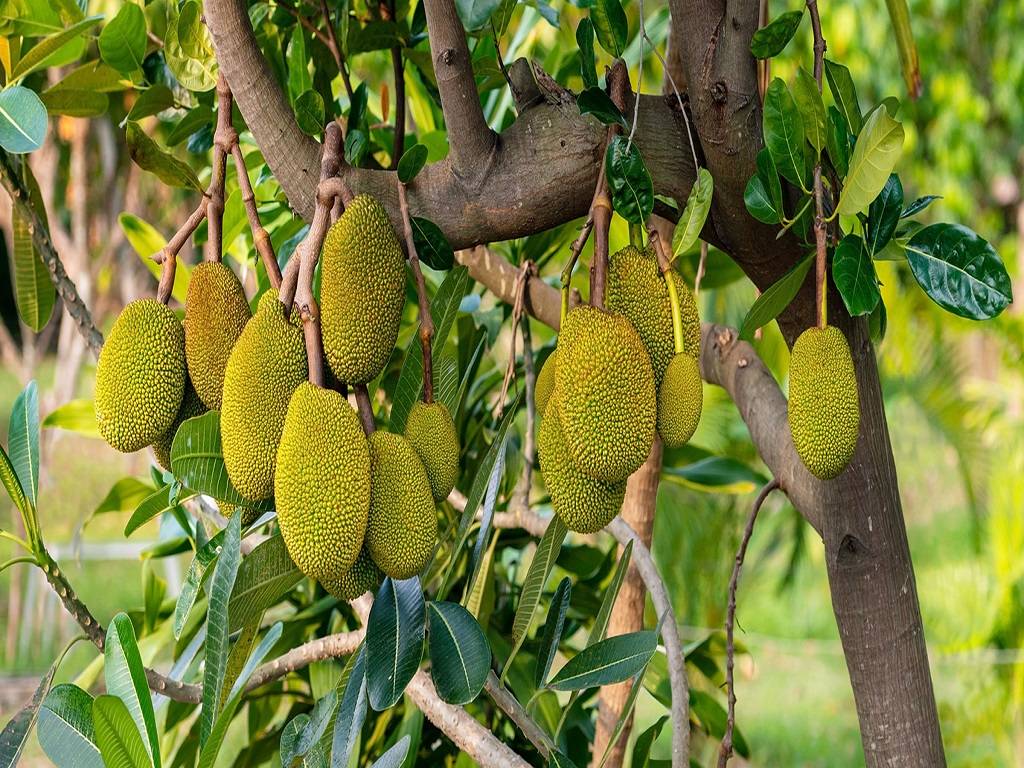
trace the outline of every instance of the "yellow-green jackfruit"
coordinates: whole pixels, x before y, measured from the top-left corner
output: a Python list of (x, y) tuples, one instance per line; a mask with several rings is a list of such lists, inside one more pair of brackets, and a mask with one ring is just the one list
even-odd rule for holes
[(278, 523), (290, 557), (304, 574), (319, 581), (339, 579), (353, 566), (363, 545), (370, 505), (370, 454), (357, 414), (339, 393), (304, 382), (295, 390), (287, 410), (287, 416), (277, 455), (277, 467), (274, 484)]
[(536, 411), (539, 416), (543, 417), (555, 383), (555, 373), (557, 362), (557, 350), (554, 350), (547, 358), (541, 368), (539, 373), (536, 378), (535, 385), (534, 396)]
[(666, 447), (680, 447), (688, 442), (698, 426), (701, 414), (703, 401), (703, 385), (698, 364), (694, 358), (684, 354), (678, 354), (672, 358), (666, 370), (659, 390), (657, 427)]
[(793, 346), (791, 355), (788, 412), (788, 419), (794, 444), (801, 459), (811, 473), (822, 480), (832, 479), (841, 473), (851, 460), (857, 444), (860, 416), (857, 382), (849, 344), (841, 331), (832, 325), (822, 328), (812, 327), (802, 333)]
[(562, 428), (569, 454), (579, 469), (593, 479), (615, 484), (624, 480), (646, 461), (654, 439), (657, 413), (655, 383), (650, 358), (637, 332), (624, 316), (585, 306), (570, 311), (562, 328), (558, 344), (558, 361), (555, 374)]
[(454, 487), (458, 476), (459, 442), (453, 419), (446, 406), (438, 402), (427, 404), (417, 401), (412, 407), (408, 416), (404, 434), (422, 462), (429, 480), (434, 500), (439, 501), (446, 499)]
[(226, 265), (216, 262), (202, 262), (193, 269), (190, 277), (185, 307), (185, 349), (189, 372), (196, 392), (209, 409), (220, 410), (225, 370), (232, 348), (252, 315), (241, 284), (233, 271)]
[(183, 326), (171, 309), (153, 299), (141, 299), (129, 303), (118, 317), (101, 351), (97, 364), (94, 405), (99, 433), (111, 446), (123, 452), (134, 452), (154, 443), (171, 428), (181, 405), (185, 389), (186, 371)]
[[(607, 283), (606, 305), (609, 310), (625, 315), (636, 328), (649, 352), (654, 370), (656, 382), (659, 386), (669, 363), (675, 354), (671, 307), (668, 291), (654, 255), (649, 251), (641, 251), (633, 246), (628, 246), (615, 253), (609, 260)], [(682, 277), (673, 270), (668, 273), (675, 284), (680, 304), (684, 341), (684, 352), (695, 358), (700, 358), (700, 322), (695, 298)]]
[(437, 517), (427, 473), (413, 448), (403, 436), (377, 430), (369, 436), (369, 444), (372, 472), (372, 497), (366, 535), (366, 545), (374, 561), (384, 573), (395, 579), (406, 579), (418, 574), (430, 562), (437, 538)]
[[(244, 533), (261, 515), (266, 510), (256, 506), (243, 506), (241, 516), (241, 528)], [(218, 510), (223, 517), (229, 519), (234, 513), (237, 506), (220, 500), (216, 500)]]
[(345, 211), (328, 232), (322, 249), (321, 318), (324, 353), (330, 368), (338, 379), (349, 384), (365, 383), (376, 377), (387, 362), (395, 345), (405, 298), (405, 273), (403, 252), (386, 211), (373, 197), (359, 194), (347, 207)]
[(229, 477), (236, 490), (246, 499), (255, 501), (273, 496), (275, 459), (292, 392), (308, 377), (307, 361), (301, 322), (295, 312), (288, 318), (273, 289), (261, 297), (256, 313), (247, 324), (231, 352), (225, 372), (221, 412), (221, 431), (223, 455)]
[(376, 590), (383, 579), (383, 573), (373, 561), (364, 545), (355, 562), (346, 572), (336, 579), (328, 579), (322, 582), (325, 589), (332, 595), (344, 600), (352, 600), (367, 592)]
[(199, 397), (194, 388), (190, 379), (186, 376), (186, 387), (182, 402), (174, 421), (170, 428), (152, 445), (155, 460), (164, 470), (171, 471), (170, 454), (174, 436), (183, 421), (204, 414), (208, 409)]
[(594, 533), (605, 527), (620, 511), (626, 488), (626, 479), (616, 483), (608, 483), (592, 479), (581, 472), (572, 461), (563, 435), (559, 412), (559, 396), (557, 388), (552, 397), (540, 426), (538, 443), (541, 471), (552, 502), (552, 507), (570, 530), (582, 533)]

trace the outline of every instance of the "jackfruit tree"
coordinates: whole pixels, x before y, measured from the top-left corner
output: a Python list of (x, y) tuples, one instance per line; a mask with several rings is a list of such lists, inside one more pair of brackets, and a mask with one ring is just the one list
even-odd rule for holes
[[(992, 321), (1012, 302), (1011, 280), (996, 248), (968, 227), (939, 220), (927, 189), (904, 193), (902, 161), (922, 140), (906, 113), (929, 99), (905, 0), (890, 0), (892, 61), (898, 57), (911, 103), (862, 87), (838, 56), (826, 58), (830, 7), (672, 0), (656, 8), (618, 0), (570, 3), (440, 0), (314, 3), (255, 0), (107, 3), (90, 17), (81, 3), (11, 3), (0, 48), (0, 175), (11, 199), (18, 309), (26, 329), (42, 330), (59, 294), (64, 328), (76, 327), (97, 357), (91, 397), (63, 405), (43, 422), (97, 437), (144, 469), (117, 485), (100, 509), (126, 512), (125, 536), (156, 536), (144, 550), (144, 606), (121, 605), (105, 627), (80, 597), (41, 529), (39, 396), (31, 383), (15, 402), (0, 476), (18, 515), (7, 542), (27, 551), (0, 566), (36, 565), (101, 660), (53, 683), (64, 654), (0, 738), (0, 765), (18, 762), (34, 724), (40, 749), (56, 766), (397, 765), (569, 766), (726, 765), (735, 753), (753, 764), (780, 762), (745, 734), (735, 675), (738, 580), (759, 509), (770, 495), (822, 540), (825, 566), (867, 766), (944, 765), (946, 759), (876, 359), (892, 314), (925, 296), (950, 315)], [(101, 123), (157, 197), (166, 238), (119, 194), (121, 232), (149, 267), (103, 336), (84, 290), (67, 274), (29, 154), (82, 117)], [(661, 546), (652, 533), (690, 515), (670, 487), (752, 503), (735, 555)], [(732, 574), (713, 596), (715, 629), (684, 649), (679, 632), (694, 609), (678, 574), (716, 557)], [(152, 568), (181, 560), (186, 576), (171, 588)]]

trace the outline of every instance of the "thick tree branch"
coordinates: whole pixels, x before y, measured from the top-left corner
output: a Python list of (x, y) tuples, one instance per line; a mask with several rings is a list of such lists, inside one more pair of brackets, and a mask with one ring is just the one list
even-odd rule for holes
[(513, 695), (504, 686), (492, 670), (488, 674), (485, 684), (485, 690), (498, 707), (512, 720), (531, 743), (545, 759), (550, 759), (551, 753), (555, 750), (555, 746), (546, 732), (542, 729)]

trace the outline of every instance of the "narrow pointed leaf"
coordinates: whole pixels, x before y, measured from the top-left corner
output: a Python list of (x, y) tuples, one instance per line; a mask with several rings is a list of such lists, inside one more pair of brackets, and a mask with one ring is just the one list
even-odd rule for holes
[(93, 719), (97, 744), (103, 757), (103, 761), (107, 768), (148, 768), (152, 765), (146, 747), (124, 702), (115, 696), (107, 694), (99, 696), (93, 701)]
[(891, 173), (879, 196), (870, 204), (868, 216), (868, 235), (866, 243), (868, 253), (872, 257), (883, 249), (893, 237), (900, 219), (903, 205), (904, 195), (902, 185), (898, 174)]
[(225, 535), (225, 531), (220, 531), (208, 541), (199, 547), (187, 572), (178, 597), (173, 622), (173, 632), (175, 639), (179, 638), (192, 608), (198, 595), (200, 586), (207, 570), (216, 560), (220, 552)]
[(836, 171), (840, 177), (845, 177), (848, 172), (850, 151), (849, 134), (849, 129), (845, 119), (840, 111), (834, 106), (829, 106), (827, 111), (828, 119), (826, 138), (826, 148), (830, 159)]
[(626, 574), (630, 563), (633, 546), (632, 538), (624, 548), (616, 566), (616, 569), (608, 586), (605, 591), (600, 608), (587, 640), (588, 647), (605, 639), (612, 611)]
[(367, 659), (367, 690), (371, 707), (378, 712), (394, 705), (402, 695), (406, 686), (416, 672), (420, 663), (424, 636), (425, 610), (422, 589), (418, 577), (397, 581), (385, 577), (370, 612), (366, 635)]
[(410, 742), (410, 737), (407, 733), (397, 742), (377, 759), (371, 766), (371, 768), (400, 768), (404, 761), (409, 750)]
[(128, 121), (126, 128), (126, 141), (131, 158), (140, 168), (153, 174), (168, 186), (187, 188), (202, 192), (202, 187), (195, 173), (190, 166), (163, 150), (149, 137), (136, 121)]
[(341, 699), (333, 730), (331, 758), (331, 768), (347, 768), (365, 718), (367, 709), (366, 678), (366, 647), (364, 643), (357, 653)]
[(80, 20), (72, 24), (62, 31), (46, 37), (31, 48), (18, 62), (11, 74), (11, 81), (18, 80), (48, 64), (48, 59), (68, 43), (86, 32), (97, 24), (103, 19), (102, 15), (94, 15)]
[(580, 55), (581, 76), (584, 84), (584, 88), (592, 88), (598, 85), (596, 70), (596, 62), (594, 46), (594, 29), (593, 22), (588, 18), (582, 18), (579, 23), (576, 30), (576, 40)]
[(811, 256), (807, 254), (781, 278), (761, 294), (750, 308), (740, 328), (741, 338), (750, 339), (753, 335), (754, 331), (775, 319), (790, 303), (800, 290), (813, 263)]
[[(54, 663), (40, 681), (30, 701), (8, 721), (0, 735), (0, 768), (14, 768), (19, 762), (26, 743), (37, 718), (42, 703), (46, 695), (57, 669), (57, 663)], [(0, 449), (0, 453), (6, 460), (6, 455)]]
[(925, 195), (916, 199), (909, 204), (901, 214), (901, 218), (906, 218), (911, 217), (922, 211), (934, 202), (942, 197), (938, 195)]
[(138, 734), (145, 744), (145, 749), (156, 768), (160, 766), (159, 742), (153, 705), (144, 668), (131, 621), (125, 613), (118, 613), (108, 626), (104, 648), (104, 676), (107, 692), (122, 701), (135, 724)]
[(713, 179), (710, 172), (705, 168), (701, 167), (687, 200), (686, 204), (674, 231), (672, 243), (673, 260), (685, 252), (697, 242), (710, 210), (713, 193)]
[(569, 606), (571, 594), (571, 580), (565, 576), (559, 583), (553, 595), (537, 656), (537, 664), (534, 683), (536, 688), (540, 689), (545, 685), (562, 637), (565, 618)]
[(794, 100), (785, 82), (779, 78), (774, 78), (765, 93), (763, 127), (765, 143), (771, 155), (779, 174), (802, 189), (807, 189), (804, 153), (805, 132), (803, 120)]
[(17, 397), (11, 411), (8, 434), (8, 447), (10, 459), (22, 488), (34, 507), (37, 503), (39, 476), (39, 418), (38, 391), (36, 383), (33, 379)]
[(96, 740), (92, 714), (93, 697), (75, 685), (63, 684), (53, 688), (44, 701), (38, 716), (37, 735), (42, 749), (57, 768), (105, 768)]
[[(12, 211), (12, 246), (14, 292), (20, 318), (33, 331), (40, 332), (50, 320), (56, 300), (56, 292), (50, 275), (34, 242), (29, 221), (19, 206), (13, 206)], [(46, 210), (38, 184), (27, 163), (21, 163), (20, 170), (23, 184), (29, 191), (29, 203), (44, 225), (48, 226)]]
[(302, 579), (302, 575), (289, 556), (282, 536), (277, 533), (259, 544), (242, 560), (229, 604), (229, 629), (233, 632), (248, 623), (250, 619), (273, 606)]
[(826, 146), (826, 135), (827, 131), (825, 110), (821, 95), (813, 76), (802, 67), (798, 69), (793, 92), (794, 98), (803, 120), (806, 138), (819, 154)]
[(851, 132), (856, 136), (860, 133), (863, 123), (862, 117), (853, 80), (849, 70), (843, 65), (825, 59), (824, 66), (826, 79), (836, 105), (846, 122)]
[(650, 660), (657, 648), (657, 631), (646, 630), (608, 638), (583, 650), (567, 663), (548, 684), (549, 689), (561, 691), (572, 691), (621, 682), (639, 673)]
[(755, 58), (764, 59), (775, 57), (783, 50), (795, 34), (800, 24), (803, 14), (803, 7), (802, 9), (786, 12), (781, 14), (764, 27), (756, 31), (751, 39), (750, 48), (751, 53)]

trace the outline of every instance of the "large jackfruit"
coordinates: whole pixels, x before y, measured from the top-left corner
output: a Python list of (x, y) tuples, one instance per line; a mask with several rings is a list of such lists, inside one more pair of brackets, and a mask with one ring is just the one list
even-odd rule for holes
[(185, 389), (186, 371), (183, 326), (171, 309), (153, 299), (141, 299), (129, 303), (118, 317), (102, 349), (97, 363), (94, 406), (99, 432), (111, 446), (123, 452), (134, 452), (154, 443), (171, 428), (181, 405)]
[(341, 578), (355, 563), (362, 547), (370, 508), (370, 454), (357, 414), (339, 393), (304, 382), (295, 391), (288, 406), (286, 420), (277, 453), (277, 467), (274, 484), (278, 523), (289, 555), (304, 574), (319, 581)]
[(446, 406), (438, 402), (427, 404), (417, 401), (412, 407), (408, 416), (404, 434), (422, 462), (429, 480), (434, 500), (439, 501), (446, 499), (454, 487), (458, 476), (459, 442), (453, 419)]
[(843, 333), (833, 325), (822, 328), (812, 327), (802, 333), (793, 346), (791, 355), (788, 412), (788, 419), (794, 444), (801, 459), (811, 473), (823, 480), (832, 479), (841, 473), (852, 459), (857, 443), (860, 419), (859, 400), (856, 375), (849, 345)]
[(338, 379), (349, 384), (365, 383), (376, 377), (387, 362), (396, 342), (405, 298), (405, 273), (403, 252), (386, 212), (376, 200), (366, 195), (359, 195), (347, 206), (345, 211), (328, 232), (322, 249), (321, 318), (324, 353), (330, 368)]
[(535, 382), (534, 397), (537, 415), (543, 416), (555, 384), (555, 372), (557, 364), (557, 350), (555, 350), (547, 358), (541, 368)]
[(155, 460), (164, 470), (171, 471), (171, 449), (174, 437), (182, 422), (188, 419), (204, 414), (208, 409), (196, 392), (190, 378), (186, 377), (186, 387), (182, 402), (174, 421), (169, 429), (154, 442), (152, 446)]
[(335, 579), (327, 579), (322, 582), (325, 589), (332, 595), (344, 600), (352, 600), (369, 591), (375, 591), (383, 579), (383, 573), (373, 561), (365, 546), (361, 550), (354, 564), (343, 574)]
[(221, 411), (221, 431), (223, 454), (228, 475), (235, 489), (246, 499), (255, 501), (273, 496), (275, 459), (292, 392), (307, 378), (307, 360), (301, 324), (296, 312), (288, 317), (274, 290), (269, 290), (261, 297), (256, 313), (247, 324), (231, 352), (226, 368)]
[(386, 575), (396, 579), (409, 578), (421, 572), (431, 559), (437, 538), (437, 518), (429, 480), (426, 471), (412, 446), (403, 436), (377, 430), (368, 438), (372, 470), (372, 497), (366, 535), (366, 545), (374, 561)]
[(684, 354), (678, 354), (673, 357), (666, 369), (659, 391), (657, 429), (666, 446), (671, 448), (680, 447), (688, 442), (696, 430), (700, 419), (703, 401), (703, 385), (698, 364), (694, 358)]
[(582, 533), (594, 533), (605, 527), (620, 511), (626, 488), (626, 479), (616, 483), (608, 483), (592, 479), (581, 472), (571, 460), (563, 433), (559, 412), (559, 396), (557, 388), (552, 397), (540, 426), (538, 443), (541, 471), (552, 502), (552, 507), (570, 530)]
[[(625, 315), (637, 330), (649, 352), (654, 370), (656, 383), (660, 386), (664, 373), (675, 353), (671, 306), (667, 287), (654, 255), (648, 250), (642, 251), (633, 246), (627, 246), (613, 255), (609, 261), (607, 281), (606, 306), (611, 311)], [(684, 340), (684, 352), (695, 358), (700, 358), (700, 322), (695, 298), (682, 277), (672, 269), (669, 273), (675, 285), (680, 303)]]
[(194, 268), (190, 277), (185, 307), (185, 349), (190, 377), (200, 398), (209, 409), (220, 410), (225, 369), (232, 349), (252, 315), (241, 284), (233, 271), (226, 265), (216, 262), (203, 262)]
[(613, 483), (623, 481), (646, 461), (654, 439), (657, 413), (654, 376), (650, 358), (637, 332), (625, 317), (591, 307), (579, 307), (569, 313), (559, 336), (558, 361), (555, 374), (563, 432), (570, 456), (579, 469), (595, 480)]

